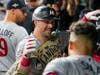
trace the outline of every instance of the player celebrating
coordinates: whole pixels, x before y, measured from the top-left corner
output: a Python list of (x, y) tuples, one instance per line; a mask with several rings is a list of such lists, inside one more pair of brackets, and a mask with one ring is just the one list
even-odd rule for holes
[(87, 22), (77, 21), (79, 22), (73, 23), (70, 27), (70, 36), (69, 41), (68, 52), (69, 56), (67, 57), (58, 58), (53, 60), (49, 63), (48, 64), (45, 69), (43, 73), (43, 75), (100, 75), (100, 71), (99, 73), (100, 68), (100, 64), (95, 61), (92, 57), (94, 51), (96, 47), (96, 28), (94, 24)]
[[(23, 40), (18, 44), (17, 51), (17, 59), (19, 60), (18, 64), (19, 63), (16, 70), (14, 71), (17, 71), (13, 73), (13, 72), (9, 70), (7, 74), (8, 75), (12, 75), (16, 73), (18, 74), (33, 75), (41, 75), (43, 71), (43, 67), (41, 61), (38, 61), (34, 59), (31, 59), (29, 53), (34, 53), (33, 55), (39, 55), (42, 51), (43, 53), (44, 55), (48, 57), (48, 55), (47, 53), (46, 55), (44, 50), (44, 52), (42, 50), (40, 53), (38, 51), (37, 54), (33, 52), (36, 52), (37, 50), (37, 48), (41, 47), (40, 49), (42, 49), (42, 47), (51, 37), (52, 36), (51, 34), (55, 25), (55, 20), (57, 19), (55, 15), (55, 11), (51, 8), (43, 5), (44, 6), (40, 6), (34, 10), (34, 12), (32, 18), (35, 25), (35, 29), (34, 30), (31, 34), (30, 36)], [(44, 47), (43, 50), (45, 49), (45, 50), (47, 49), (49, 48), (48, 44), (46, 44), (47, 46), (48, 47)], [(54, 51), (53, 48), (55, 48), (55, 46), (51, 46), (52, 49), (49, 50)], [(43, 56), (42, 55), (40, 55), (40, 58), (45, 59), (41, 57)], [(49, 52), (49, 59), (51, 57)], [(58, 50), (58, 47), (57, 47), (55, 51)], [(53, 43), (55, 42), (53, 41), (52, 41)], [(51, 54), (53, 53), (52, 51)], [(48, 53), (48, 51), (46, 52)], [(20, 57), (20, 61), (19, 59)], [(39, 59), (38, 57), (37, 59)]]

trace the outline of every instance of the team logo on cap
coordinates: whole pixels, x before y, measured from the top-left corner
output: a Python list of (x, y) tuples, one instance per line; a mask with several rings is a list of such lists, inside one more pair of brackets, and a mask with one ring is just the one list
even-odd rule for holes
[(50, 15), (55, 15), (54, 11), (52, 10), (50, 10)]
[(47, 15), (47, 12), (46, 11), (42, 11), (43, 16), (44, 15)]
[(20, 5), (16, 3), (12, 5), (12, 6), (16, 8), (17, 7)]

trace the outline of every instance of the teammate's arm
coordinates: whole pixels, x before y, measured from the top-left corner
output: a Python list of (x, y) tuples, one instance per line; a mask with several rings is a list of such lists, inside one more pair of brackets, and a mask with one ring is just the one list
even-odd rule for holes
[(100, 14), (100, 10), (94, 10), (96, 11), (92, 11), (85, 14), (85, 16), (82, 16), (84, 17), (80, 20), (87, 22), (91, 22), (93, 20), (97, 20), (99, 19), (95, 16), (99, 14)]
[(23, 40), (20, 42), (18, 44), (16, 48), (16, 60), (17, 60), (21, 57), (23, 53), (26, 40), (27, 39)]
[(37, 46), (36, 41), (32, 38), (30, 39), (28, 39), (25, 44), (24, 47), (23, 54), (20, 59), (19, 62), (17, 70), (16, 74), (17, 72), (17, 74), (20, 73), (26, 75), (28, 75), (31, 70), (30, 66), (31, 62), (30, 56), (29, 53), (35, 51)]

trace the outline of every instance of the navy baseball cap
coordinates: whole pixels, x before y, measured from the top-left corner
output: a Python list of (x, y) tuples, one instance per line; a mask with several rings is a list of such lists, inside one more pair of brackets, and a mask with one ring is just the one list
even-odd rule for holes
[(28, 8), (25, 4), (18, 0), (9, 0), (7, 3), (6, 8), (7, 10), (14, 9), (19, 9), (23, 10), (28, 11)]

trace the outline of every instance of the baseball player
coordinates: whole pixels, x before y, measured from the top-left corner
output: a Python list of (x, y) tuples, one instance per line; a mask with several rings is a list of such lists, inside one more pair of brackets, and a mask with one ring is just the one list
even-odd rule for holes
[[(19, 74), (20, 72), (20, 74), (31, 75), (41, 75), (43, 70), (43, 68), (40, 62), (34, 59), (31, 60), (29, 55), (27, 54), (35, 51), (36, 51), (37, 48), (48, 40), (50, 39), (51, 35), (51, 33), (53, 30), (55, 22), (56, 19), (54, 10), (51, 10), (53, 9), (49, 7), (42, 5), (44, 6), (40, 6), (35, 9), (32, 17), (33, 20), (35, 25), (35, 29), (34, 30), (29, 37), (26, 38), (19, 43), (17, 49), (16, 57), (19, 61), (18, 67), (16, 71), (18, 71), (14, 73), (15, 75), (15, 73)], [(9, 71), (9, 74), (6, 75), (13, 75), (13, 73)], [(20, 57), (20, 61), (19, 59)]]
[(69, 30), (70, 32), (69, 44), (68, 48), (68, 52), (69, 56), (67, 57), (58, 58), (53, 60), (49, 63), (47, 65), (43, 73), (43, 75), (100, 75), (100, 64), (95, 61), (92, 57), (93, 53), (95, 49), (96, 43), (96, 28), (94, 24), (87, 22), (79, 21), (75, 23), (74, 23), (71, 25)]
[(21, 4), (18, 0), (10, 0), (7, 5), (7, 13), (4, 21), (0, 21), (0, 75), (5, 75), (6, 72), (11, 66), (15, 61), (16, 57), (15, 59), (15, 49), (17, 45), (19, 42), (20, 41), (25, 37), (29, 35), (28, 34), (24, 28), (18, 25), (18, 24), (22, 23), (25, 19), (25, 18), (27, 15), (27, 13), (25, 9), (25, 6)]
[(82, 20), (86, 22), (92, 22), (96, 24), (96, 28), (98, 33), (97, 43), (97, 47), (98, 47), (94, 54), (94, 56), (93, 56), (96, 61), (99, 62), (100, 62), (100, 3), (99, 5), (100, 1), (100, 0), (93, 0), (91, 6), (91, 7), (93, 11), (89, 12), (83, 16)]

